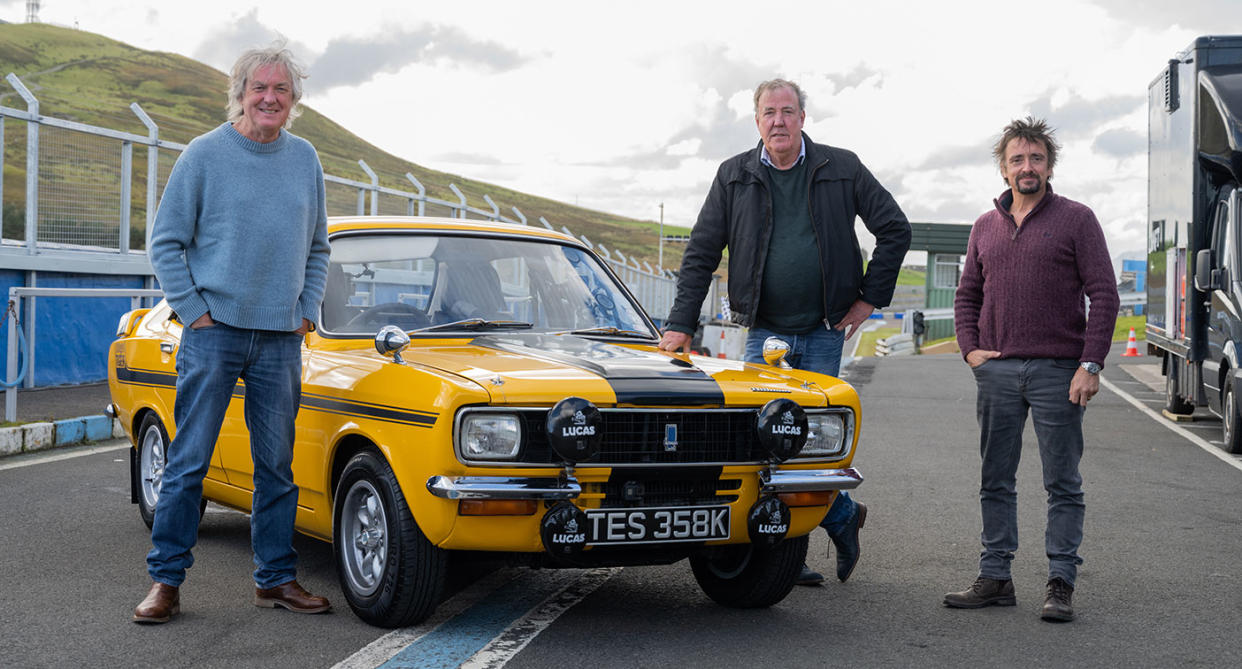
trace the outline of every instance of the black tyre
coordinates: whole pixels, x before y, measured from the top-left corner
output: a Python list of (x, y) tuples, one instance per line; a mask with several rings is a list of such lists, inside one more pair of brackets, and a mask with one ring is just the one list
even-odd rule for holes
[(785, 540), (770, 550), (757, 550), (750, 545), (722, 547), (706, 551), (690, 558), (693, 573), (702, 590), (713, 600), (722, 605), (733, 608), (763, 608), (771, 606), (783, 600), (793, 588), (805, 560), (809, 537), (805, 536)]
[[(137, 436), (137, 448), (136, 469), (130, 474), (136, 478), (134, 482), (137, 493), (137, 502), (142, 519), (148, 528), (152, 527), (165, 469), (170, 441), (167, 432), (155, 412), (148, 412), (143, 418)], [(205, 511), (206, 500), (200, 500), (200, 520)]]
[(344, 469), (335, 493), (333, 546), (340, 585), (352, 610), (363, 620), (377, 626), (392, 628), (415, 624), (427, 618), (435, 610), (440, 600), (446, 567), (446, 553), (431, 544), (414, 521), (394, 474), (385, 460), (373, 452), (362, 452), (352, 457)]
[(1238, 413), (1242, 409), (1239, 405), (1234, 380), (1234, 374), (1230, 373), (1225, 383), (1224, 394), (1222, 401), (1222, 410), (1223, 448), (1230, 453), (1242, 453), (1242, 429), (1242, 417)]
[(1176, 387), (1177, 385), (1176, 378), (1171, 374), (1166, 375), (1166, 399), (1165, 410), (1172, 414), (1185, 415), (1193, 413), (1194, 409), (1193, 405), (1178, 395)]

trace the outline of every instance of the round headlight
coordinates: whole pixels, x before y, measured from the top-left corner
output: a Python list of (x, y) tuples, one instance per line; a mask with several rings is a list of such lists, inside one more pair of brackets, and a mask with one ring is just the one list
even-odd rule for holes
[(461, 423), (460, 443), (463, 457), (467, 459), (504, 460), (516, 458), (521, 444), (521, 429), (518, 417), (512, 414), (494, 413), (473, 413), (465, 416)]

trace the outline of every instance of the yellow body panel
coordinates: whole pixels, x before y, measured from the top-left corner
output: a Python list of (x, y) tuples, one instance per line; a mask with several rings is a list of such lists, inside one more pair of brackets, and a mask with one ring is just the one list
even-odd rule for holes
[[(453, 444), (454, 418), (466, 406), (548, 407), (569, 395), (585, 398), (601, 408), (617, 407), (617, 395), (607, 378), (551, 357), (478, 346), (468, 337), (416, 338), (399, 364), (377, 353), (370, 339), (325, 338), (314, 332), (306, 337), (303, 352), (303, 381), (293, 462), (294, 481), (300, 486), (297, 530), (320, 539), (331, 540), (335, 481), (348, 457), (362, 447), (377, 450), (391, 466), (417, 524), (431, 542), (444, 549), (519, 552), (542, 552), (539, 524), (545, 505), (533, 516), (458, 516), (456, 501), (435, 496), (426, 485), (432, 476), (558, 476), (562, 467), (469, 466), (459, 461)], [(118, 417), (136, 443), (143, 415), (152, 411), (174, 437), (175, 350), (181, 330), (166, 303), (160, 303), (111, 346), (109, 380)], [(781, 464), (782, 470), (849, 467), (861, 429), (858, 396), (851, 386), (833, 377), (692, 355), (681, 360), (713, 378), (719, 387), (726, 407), (757, 407), (774, 398), (790, 398), (803, 407), (847, 407), (854, 412), (854, 441), (840, 460)], [(204, 490), (206, 497), (243, 510), (249, 508), (252, 467), (240, 396), (235, 396), (225, 419)], [(515, 234), (564, 242), (569, 237), (537, 228), (455, 220), (414, 222), (360, 217), (332, 223), (331, 233), (380, 229), (464, 229)], [(760, 472), (767, 464), (725, 465), (720, 481), (739, 481), (731, 508), (731, 543), (747, 542), (747, 511), (759, 496)], [(575, 503), (581, 508), (599, 507), (598, 487), (613, 473), (610, 467), (579, 466), (573, 472), (585, 492)], [(793, 508), (788, 537), (809, 533), (823, 517), (827, 506)], [(651, 344), (618, 344), (642, 356), (661, 356)]]

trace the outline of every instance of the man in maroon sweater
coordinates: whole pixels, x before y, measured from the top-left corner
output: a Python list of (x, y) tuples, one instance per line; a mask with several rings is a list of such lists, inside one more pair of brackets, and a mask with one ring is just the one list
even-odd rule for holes
[[(979, 575), (970, 589), (945, 595), (944, 605), (957, 608), (1016, 605), (1009, 567), (1018, 546), (1016, 476), (1027, 413), (1031, 414), (1038, 441), (1048, 499), (1045, 545), (1049, 563), (1049, 578), (1041, 618), (1054, 621), (1073, 620), (1072, 596), (1077, 572), (1085, 506), (1078, 464), (1083, 451), (1082, 418), (1088, 402), (1099, 390), (1099, 374), (1110, 345), (1119, 303), (1112, 265), (1101, 227), (1089, 207), (1055, 194), (1050, 187), (1058, 146), (1047, 123), (1029, 118), (1008, 124), (993, 151), (1008, 188), (974, 224), (955, 301), (955, 329), (960, 348), (977, 381), (977, 416), (980, 427), (982, 535)], [(1091, 302), (1088, 315), (1083, 296)]]

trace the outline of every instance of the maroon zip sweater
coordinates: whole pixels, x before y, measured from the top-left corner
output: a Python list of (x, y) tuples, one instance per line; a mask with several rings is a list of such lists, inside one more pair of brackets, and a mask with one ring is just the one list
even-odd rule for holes
[[(1113, 268), (1102, 229), (1091, 209), (1082, 204), (1054, 194), (1050, 186), (1020, 227), (1009, 212), (1013, 197), (1009, 190), (994, 201), (995, 209), (980, 216), (973, 226), (954, 305), (956, 336), (963, 357), (977, 349), (1000, 351), (1002, 358), (1069, 358), (1103, 364), (1111, 344), (1119, 303)], [(1090, 297), (1089, 319), (1084, 306), (1083, 295)]]

